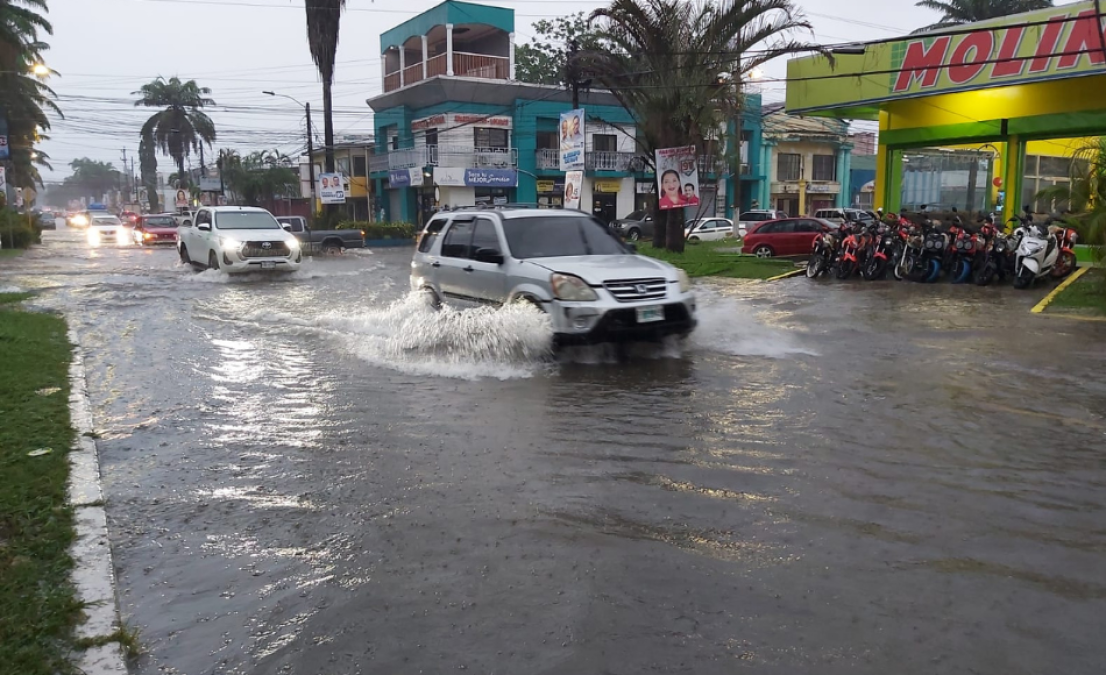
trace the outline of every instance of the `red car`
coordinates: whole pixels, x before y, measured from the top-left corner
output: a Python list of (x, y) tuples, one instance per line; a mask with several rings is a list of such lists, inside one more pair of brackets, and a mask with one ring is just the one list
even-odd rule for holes
[(142, 246), (164, 244), (175, 245), (177, 238), (177, 224), (172, 214), (151, 214), (139, 216), (133, 231), (135, 243)]
[(762, 222), (747, 233), (743, 241), (742, 253), (756, 255), (760, 257), (808, 255), (812, 249), (814, 239), (820, 234), (834, 230), (836, 225), (826, 220), (809, 217), (797, 217)]

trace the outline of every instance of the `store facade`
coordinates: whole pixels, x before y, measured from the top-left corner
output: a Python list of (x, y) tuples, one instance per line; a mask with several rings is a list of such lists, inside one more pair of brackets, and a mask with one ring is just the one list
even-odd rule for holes
[(910, 157), (926, 149), (945, 148), (977, 154), (975, 162), (969, 157), (963, 167), (965, 182), (944, 207), (952, 206), (1002, 208), (1006, 219), (1036, 198), (1027, 193), (1026, 158), (1032, 154), (1032, 145), (1055, 139), (1077, 139), (1106, 133), (1106, 27), (1092, 0), (893, 40), (853, 45), (828, 59), (821, 56), (792, 59), (788, 64), (787, 109), (789, 113), (844, 119), (878, 120), (880, 126), (874, 204), (895, 212), (903, 205), (904, 173), (909, 173)]

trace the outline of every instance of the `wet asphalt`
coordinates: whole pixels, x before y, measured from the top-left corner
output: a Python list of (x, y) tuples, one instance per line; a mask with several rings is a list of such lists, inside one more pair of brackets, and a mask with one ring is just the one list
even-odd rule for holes
[(145, 653), (131, 668), (139, 675), (420, 673), (545, 674), (735, 673), (1103, 673), (1106, 663), (1106, 325), (1034, 316), (1027, 311), (1048, 289), (850, 282), (701, 283), (701, 327), (687, 344), (637, 348), (625, 359), (600, 348), (544, 356), (546, 330), (533, 314), (489, 311), (435, 314), (405, 299), (410, 249), (380, 250), (318, 260), (293, 276), (234, 279), (181, 267), (172, 250), (90, 249), (77, 232), (47, 232), (45, 246), (0, 267), (0, 289), (38, 290), (34, 305), (65, 312), (80, 333), (89, 375), (123, 617), (138, 630)]

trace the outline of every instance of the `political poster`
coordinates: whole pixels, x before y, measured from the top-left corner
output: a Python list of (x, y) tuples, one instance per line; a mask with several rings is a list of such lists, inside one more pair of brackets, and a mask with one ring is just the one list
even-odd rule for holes
[(177, 189), (175, 196), (175, 205), (177, 209), (189, 207), (188, 193), (182, 189)]
[(583, 171), (572, 171), (566, 172), (564, 199), (564, 208), (569, 209), (579, 209), (580, 205)]
[(343, 204), (346, 202), (342, 175), (337, 173), (324, 173), (319, 177), (320, 185), (318, 193), (322, 204)]
[(694, 145), (681, 147), (660, 149), (656, 151), (655, 155), (659, 200), (658, 204), (660, 211), (699, 205), (699, 190), (696, 149)]
[(583, 109), (577, 109), (560, 113), (560, 171), (567, 171), (585, 168), (585, 114)]

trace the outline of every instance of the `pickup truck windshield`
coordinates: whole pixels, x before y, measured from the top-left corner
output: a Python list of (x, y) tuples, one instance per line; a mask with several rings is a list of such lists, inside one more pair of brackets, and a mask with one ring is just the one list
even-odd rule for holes
[(512, 256), (518, 259), (571, 256), (628, 254), (627, 250), (601, 225), (587, 217), (524, 217), (520, 218), (505, 218), (502, 224)]
[(218, 229), (229, 230), (249, 230), (272, 229), (281, 229), (280, 225), (270, 214), (262, 212), (216, 212), (215, 217), (215, 224)]

